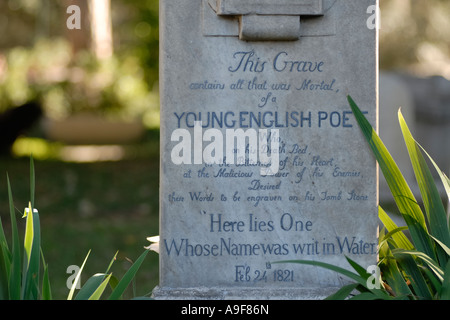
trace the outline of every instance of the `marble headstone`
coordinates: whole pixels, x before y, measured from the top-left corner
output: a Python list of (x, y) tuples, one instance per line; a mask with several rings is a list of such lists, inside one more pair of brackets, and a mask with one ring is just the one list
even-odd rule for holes
[(156, 299), (317, 299), (330, 295), (348, 281), (339, 274), (317, 267), (289, 263), (275, 264), (276, 261), (300, 259), (322, 261), (350, 269), (346, 256), (366, 267), (377, 263), (377, 229), (378, 179), (376, 163), (359, 129), (347, 101), (347, 94), (352, 96), (375, 128), (377, 124), (378, 84), (378, 31), (373, 27), (375, 0), (165, 0), (160, 2), (161, 167), (160, 190), (160, 283), (153, 293)]

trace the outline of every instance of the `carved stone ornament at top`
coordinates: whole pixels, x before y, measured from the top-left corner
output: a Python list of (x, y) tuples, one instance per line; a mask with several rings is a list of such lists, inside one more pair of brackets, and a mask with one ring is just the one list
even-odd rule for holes
[(323, 0), (210, 0), (209, 4), (215, 11), (218, 16), (235, 16), (239, 18), (239, 39), (249, 41), (291, 41), (300, 39), (300, 16), (322, 16), (324, 13), (323, 4)]
[(246, 15), (250, 14), (265, 15), (323, 15), (323, 0), (217, 0), (217, 15)]

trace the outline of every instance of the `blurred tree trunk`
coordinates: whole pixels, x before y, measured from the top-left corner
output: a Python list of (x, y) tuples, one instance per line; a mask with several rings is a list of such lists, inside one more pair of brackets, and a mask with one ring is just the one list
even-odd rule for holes
[[(89, 49), (90, 45), (90, 30), (89, 17), (88, 13), (89, 11), (88, 4), (88, 0), (65, 0), (64, 4), (64, 8), (67, 9), (71, 5), (77, 5), (80, 9), (81, 17), (81, 29), (71, 29), (65, 28), (65, 36), (69, 41), (72, 45), (74, 53), (83, 50)], [(66, 18), (70, 17), (67, 13)]]
[(98, 59), (102, 59), (110, 57), (113, 53), (112, 21), (111, 16), (111, 4), (110, 0), (89, 0), (89, 11), (91, 26), (91, 40), (92, 49)]
[(87, 49), (91, 49), (98, 59), (102, 59), (110, 57), (113, 53), (113, 44), (111, 12), (111, 4), (110, 0), (64, 0), (65, 8), (67, 8), (71, 5), (76, 5), (80, 8), (81, 14), (81, 29), (67, 29), (66, 34), (67, 39), (72, 43), (74, 52)]

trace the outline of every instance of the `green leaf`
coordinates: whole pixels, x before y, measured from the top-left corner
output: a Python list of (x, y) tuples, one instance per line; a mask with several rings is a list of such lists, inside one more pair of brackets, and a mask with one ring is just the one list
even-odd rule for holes
[[(422, 197), (429, 224), (431, 234), (448, 246), (450, 246), (450, 236), (447, 224), (446, 212), (442, 202), (441, 197), (430, 171), (404, 119), (400, 111), (398, 114), (400, 124), (405, 141), (410, 157), (411, 161)], [(440, 259), (446, 262), (445, 256)]]
[(9, 300), (9, 282), (10, 274), (11, 262), (10, 258), (11, 254), (9, 250), (8, 243), (5, 235), (1, 218), (0, 219), (0, 300)]
[(408, 255), (405, 255), (396, 259), (398, 263), (406, 275), (406, 278), (409, 279), (414, 290), (416, 296), (421, 299), (432, 300), (432, 294), (416, 262), (413, 257)]
[(113, 264), (116, 259), (118, 252), (119, 251), (117, 251), (114, 256), (110, 262), (110, 264), (108, 266), (107, 271), (106, 269), (105, 274), (109, 273), (109, 271)]
[(111, 294), (109, 298), (109, 300), (115, 300), (120, 299), (120, 298), (125, 290), (131, 282), (135, 276), (140, 267), (143, 262), (149, 251), (145, 250), (132, 266), (129, 269), (117, 285)]
[(400, 233), (393, 232), (394, 231), (399, 229), (395, 223), (379, 205), (379, 218), (383, 224), (389, 232), (388, 234), (392, 232), (392, 233), (391, 235), (398, 247), (401, 248), (408, 250), (412, 250), (414, 247), (410, 241), (404, 234), (400, 232)]
[(413, 215), (425, 227), (425, 221), (417, 202), (407, 183), (389, 152), (377, 134), (351, 97), (348, 95), (348, 100), (360, 128), (375, 156), (385, 177), (392, 194), (400, 209), (400, 212)]
[(441, 282), (443, 281), (444, 273), (444, 272), (437, 262), (435, 261), (427, 255), (422, 252), (413, 250), (409, 251), (409, 250), (396, 249), (392, 251), (395, 257), (396, 256), (397, 257), (405, 254), (415, 256), (419, 258), (425, 262), (435, 274)]
[(352, 272), (346, 269), (330, 264), (319, 261), (303, 260), (286, 260), (284, 261), (270, 262), (274, 264), (287, 263), (303, 264), (308, 265), (317, 266), (337, 272), (355, 281), (359, 284), (378, 297), (378, 299), (391, 299), (388, 295), (384, 290), (376, 289), (369, 289), (365, 286), (367, 286), (367, 280), (359, 275)]
[(22, 295), (22, 299), (38, 299), (38, 286), (40, 262), (40, 228), (39, 215), (37, 211), (32, 209), (30, 201), (26, 218), (26, 227), (24, 245), (26, 255), (23, 268), (24, 269), (23, 274)]
[(9, 271), (10, 262), (8, 257), (8, 253), (7, 248), (2, 241), (0, 244), (0, 300), (9, 300), (9, 277), (10, 269)]
[(408, 225), (416, 249), (425, 253), (431, 257), (435, 258), (434, 248), (429, 238), (423, 237), (427, 229), (425, 218), (420, 207), (406, 181), (400, 171), (397, 165), (383, 143), (351, 97), (348, 95), (348, 100), (357, 121), (376, 159), (389, 187), (400, 212), (407, 223), (410, 221), (416, 222), (412, 225)]
[(0, 218), (0, 245), (2, 245), (4, 246), (6, 251), (9, 252), (8, 241), (7, 243), (6, 237), (5, 235), (3, 226), (1, 216)]
[(355, 290), (359, 285), (358, 283), (351, 283), (353, 284), (346, 285), (342, 287), (335, 293), (326, 298), (325, 300), (345, 300), (349, 296), (351, 292)]
[(436, 246), (427, 230), (422, 227), (422, 225), (411, 216), (405, 214), (404, 218), (408, 226), (411, 233), (411, 237), (415, 245), (415, 249), (425, 254), (435, 260), (438, 259), (436, 255), (435, 250)]
[(119, 282), (118, 278), (113, 275), (112, 275), (110, 279), (109, 284), (112, 290), (114, 290), (117, 286)]
[(30, 157), (30, 197), (31, 207), (34, 208), (35, 208), (35, 176), (34, 163), (32, 155)]
[(428, 157), (432, 163), (438, 173), (440, 177), (447, 195), (447, 198), (450, 198), (450, 180), (446, 174), (441, 170), (433, 159), (427, 152), (420, 144), (416, 142), (417, 144)]
[(98, 287), (89, 298), (89, 300), (99, 300), (105, 289), (108, 283), (111, 276), (111, 274), (109, 274), (102, 283)]
[(67, 300), (72, 300), (74, 292), (76, 288), (77, 284), (80, 280), (81, 274), (87, 260), (90, 254), (91, 250), (89, 250), (89, 251), (85, 258), (81, 267), (76, 276), (68, 295)]
[(91, 299), (91, 298), (97, 290), (102, 284), (107, 274), (102, 273), (98, 273), (89, 278), (80, 290), (78, 294), (76, 295), (75, 300), (87, 300)]
[[(421, 145), (416, 142), (417, 144), (428, 157), (432, 163), (438, 173), (440, 177), (445, 190), (447, 195), (447, 200), (450, 200), (450, 180), (446, 174), (441, 170), (433, 159), (426, 151)], [(450, 221), (447, 216), (448, 223), (448, 227), (450, 233)], [(448, 203), (448, 206), (450, 206), (450, 203)]]
[(42, 289), (42, 299), (45, 300), (52, 300), (51, 288), (49, 278), (48, 270), (48, 266), (47, 264), (44, 268), (43, 282)]
[(288, 263), (303, 264), (308, 265), (317, 266), (334, 271), (340, 273), (353, 280), (360, 284), (365, 286), (367, 281), (357, 274), (354, 273), (346, 269), (320, 261), (304, 260), (284, 260), (282, 261), (270, 262), (274, 264)]
[(393, 259), (385, 259), (382, 270), (384, 278), (389, 285), (392, 289), (397, 298), (403, 299), (409, 297), (414, 297), (413, 294), (407, 285), (405, 280), (402, 275), (398, 267), (397, 262)]
[(370, 292), (363, 292), (361, 293), (356, 295), (350, 298), (350, 300), (374, 300), (381, 299), (378, 296)]
[(26, 227), (25, 243), (25, 247), (27, 255), (27, 266), (24, 275), (25, 284), (22, 289), (23, 291), (22, 299), (31, 299), (35, 300), (38, 299), (38, 286), (40, 271), (40, 262), (41, 242), (39, 212), (34, 208), (35, 190), (35, 181), (34, 162), (32, 157), (30, 157), (30, 198), (31, 200), (29, 204)]
[(42, 249), (41, 252), (42, 261), (44, 269), (42, 288), (42, 299), (45, 300), (52, 300), (51, 287), (49, 277), (48, 268), (48, 264), (46, 264), (43, 254)]
[(446, 266), (445, 269), (444, 280), (442, 283), (442, 285), (440, 293), (440, 298), (443, 300), (450, 300), (450, 261), (449, 261)]
[(8, 196), (9, 200), (10, 218), (11, 222), (12, 242), (11, 271), (9, 281), (9, 288), (10, 292), (9, 295), (11, 300), (19, 300), (21, 293), (21, 251), (16, 218), (15, 213), (13, 198), (9, 177), (7, 174)]
[(445, 253), (449, 256), (450, 256), (450, 248), (436, 238), (432, 236), (430, 237), (433, 238), (439, 245)]
[[(99, 273), (94, 275), (86, 281), (86, 282), (80, 290), (78, 294), (76, 295), (75, 300), (88, 300), (103, 282), (116, 258), (116, 257), (118, 253), (117, 251), (116, 253), (110, 262), (105, 272), (106, 273)], [(110, 281), (113, 279), (111, 276)]]
[(367, 273), (366, 269), (365, 269), (354, 261), (347, 257), (346, 258), (346, 259), (348, 262), (355, 270), (361, 277), (363, 279), (366, 281), (371, 275), (368, 273)]
[(29, 203), (28, 212), (28, 214), (26, 210), (24, 213), (24, 216), (22, 216), (26, 218), (26, 225), (24, 241), (24, 246), (26, 257), (26, 261), (27, 267), (28, 269), (31, 259), (31, 254), (34, 236), (33, 215), (31, 204), (32, 203)]
[[(402, 233), (403, 230), (407, 230), (409, 228), (405, 226), (406, 227), (399, 227), (390, 231), (386, 234), (384, 236), (380, 236), (379, 239), (379, 245), (380, 247), (384, 245), (384, 243), (389, 241), (398, 233)], [(399, 247), (396, 241), (394, 241), (395, 244), (398, 249)]]
[(442, 285), (442, 281), (438, 279), (438, 278), (435, 274), (431, 269), (426, 267), (422, 265), (420, 265), (421, 271), (423, 272), (425, 279), (427, 279), (430, 285), (430, 288), (434, 288), (434, 292), (439, 293), (437, 292), (441, 292)]

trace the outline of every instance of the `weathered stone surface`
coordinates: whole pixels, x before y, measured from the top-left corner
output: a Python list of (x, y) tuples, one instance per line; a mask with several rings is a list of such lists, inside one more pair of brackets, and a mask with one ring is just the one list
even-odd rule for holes
[(351, 94), (373, 125), (377, 126), (377, 31), (368, 28), (368, 7), (376, 2), (371, 0), (323, 1), (323, 16), (307, 18), (308, 37), (302, 33), (298, 41), (242, 41), (236, 33), (239, 17), (220, 17), (208, 1), (165, 0), (161, 2), (161, 73), (161, 152), (160, 285), (154, 291), (155, 298), (176, 299), (308, 299), (323, 298), (346, 282), (339, 274), (316, 267), (293, 264), (275, 264), (276, 261), (298, 259), (317, 260), (349, 268), (345, 255), (366, 267), (376, 263), (377, 239), (377, 174), (376, 163), (356, 123), (346, 99), (347, 94)]
[(239, 36), (241, 40), (260, 41), (278, 41), (282, 40), (287, 41), (294, 40), (298, 40), (300, 36), (300, 20), (299, 16), (285, 16), (273, 15), (269, 16), (257, 15), (245, 15), (240, 18), (240, 31)]
[(258, 14), (263, 15), (272, 14), (299, 15), (312, 15), (323, 14), (323, 0), (279, 0), (275, 1), (269, 0), (216, 0), (218, 14), (223, 15), (250, 14)]

